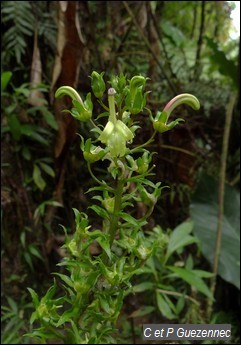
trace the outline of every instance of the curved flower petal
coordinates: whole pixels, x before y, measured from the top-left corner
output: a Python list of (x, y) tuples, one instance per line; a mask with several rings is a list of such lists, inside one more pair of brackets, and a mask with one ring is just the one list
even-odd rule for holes
[(131, 140), (135, 137), (134, 136), (130, 129), (120, 120), (118, 120), (115, 127), (119, 134), (120, 135), (122, 135), (125, 139), (127, 141), (133, 141)]
[(78, 93), (75, 89), (69, 86), (63, 86), (59, 88), (58, 88), (55, 93), (55, 97), (58, 98), (63, 96), (66, 95), (70, 96), (72, 99), (73, 100), (80, 102), (83, 106), (84, 105), (82, 99)]
[(186, 94), (181, 94), (175, 97), (170, 101), (168, 103), (165, 107), (163, 111), (166, 112), (167, 112), (167, 118), (168, 118), (173, 110), (178, 106), (182, 104), (186, 104), (190, 106), (195, 110), (201, 109), (200, 108), (200, 104), (198, 100), (195, 96), (191, 94), (185, 93)]
[(113, 123), (110, 121), (108, 121), (103, 131), (99, 137), (99, 140), (103, 143), (107, 144), (109, 138), (113, 132), (115, 127)]

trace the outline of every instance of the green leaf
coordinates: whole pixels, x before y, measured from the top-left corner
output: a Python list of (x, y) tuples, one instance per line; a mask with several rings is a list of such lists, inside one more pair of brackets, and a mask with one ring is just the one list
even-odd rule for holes
[(134, 286), (132, 290), (135, 293), (139, 293), (144, 291), (151, 290), (153, 289), (154, 285), (152, 282), (145, 282), (141, 283), (137, 285)]
[(4, 72), (1, 75), (1, 92), (3, 92), (6, 88), (12, 77), (12, 72), (8, 71)]
[(22, 155), (24, 158), (24, 159), (29, 161), (31, 158), (31, 153), (28, 147), (26, 146), (25, 145), (22, 149)]
[(133, 318), (140, 317), (147, 315), (153, 312), (156, 309), (152, 306), (144, 306), (140, 308), (129, 315), (129, 318)]
[(74, 337), (74, 343), (76, 344), (80, 344), (82, 341), (81, 337), (80, 337), (78, 329), (76, 325), (73, 321), (74, 320), (70, 320), (72, 327), (72, 333)]
[(110, 260), (111, 258), (111, 252), (108, 238), (106, 237), (108, 236), (103, 236), (96, 238), (96, 240), (102, 248), (106, 253), (108, 256)]
[(32, 259), (29, 253), (28, 252), (24, 252), (23, 255), (27, 263), (30, 267), (30, 268), (33, 272), (34, 269), (33, 268)]
[(48, 331), (44, 328), (43, 327), (32, 331), (31, 333), (27, 333), (26, 336), (36, 338), (34, 339), (39, 338), (39, 342), (41, 340), (43, 344), (45, 343), (47, 343), (42, 341), (51, 339), (56, 338), (56, 334), (54, 332), (54, 334), (50, 331)]
[(175, 228), (171, 234), (167, 250), (167, 258), (169, 258), (172, 253), (179, 249), (192, 243), (198, 242), (198, 239), (194, 237), (189, 235), (192, 230), (193, 226), (193, 222), (191, 221), (187, 221)]
[(46, 146), (49, 146), (49, 141), (45, 139), (42, 135), (37, 132), (38, 130), (40, 133), (41, 129), (34, 125), (26, 124), (21, 126), (21, 134), (27, 136), (33, 140), (34, 140)]
[(36, 319), (38, 319), (38, 314), (35, 310), (35, 312), (33, 312), (30, 318), (30, 321), (29, 321), (31, 325), (33, 324)]
[(56, 120), (52, 113), (48, 111), (48, 110), (44, 108), (44, 110), (42, 110), (42, 113), (44, 118), (50, 127), (54, 129), (55, 130), (59, 129), (58, 128), (58, 125)]
[(93, 210), (96, 214), (102, 218), (107, 219), (109, 217), (107, 211), (101, 207), (96, 205), (91, 205), (93, 206), (87, 207)]
[(53, 273), (56, 275), (60, 277), (66, 284), (72, 288), (74, 285), (72, 279), (70, 278), (66, 275), (58, 273)]
[(184, 268), (177, 267), (171, 266), (167, 266), (168, 270), (169, 269), (176, 274), (190, 285), (194, 287), (200, 292), (212, 299), (212, 295), (208, 287), (200, 277), (196, 274), (194, 270), (191, 271)]
[(12, 115), (8, 117), (8, 124), (12, 135), (14, 139), (14, 140), (18, 141), (20, 139), (21, 135), (21, 131), (22, 127), (20, 122), (19, 121), (17, 117), (17, 115), (13, 114)]
[(55, 175), (55, 173), (53, 169), (48, 165), (42, 162), (39, 162), (39, 164), (44, 171), (49, 175), (52, 177), (56, 176)]
[(108, 314), (112, 314), (113, 312), (113, 310), (110, 305), (111, 299), (106, 296), (99, 295), (98, 298), (99, 299), (101, 308)]
[(164, 34), (170, 41), (175, 47), (182, 47), (183, 45), (186, 41), (186, 39), (182, 31), (175, 26), (174, 26), (168, 21), (162, 21), (161, 27)]
[(213, 273), (211, 272), (200, 270), (194, 269), (196, 270), (192, 270), (195, 274), (201, 278), (211, 278), (213, 275)]
[[(222, 239), (219, 263), (218, 270), (218, 274), (225, 280), (231, 283), (240, 289), (240, 193), (233, 188), (226, 185), (225, 189), (224, 212), (222, 226)], [(217, 226), (218, 204), (218, 182), (213, 178), (207, 175), (202, 175), (198, 186), (192, 200), (191, 209), (191, 216), (194, 222), (194, 234), (200, 239), (201, 245), (201, 250), (203, 254), (212, 266), (215, 249)]]
[(33, 245), (29, 245), (28, 249), (31, 254), (40, 259), (43, 260), (43, 258), (40, 253), (38, 249)]
[(58, 327), (65, 323), (70, 321), (75, 316), (77, 311), (76, 310), (74, 307), (70, 310), (66, 310), (61, 316), (58, 321), (56, 325), (56, 327)]
[(161, 293), (160, 292), (156, 292), (157, 303), (159, 311), (161, 312), (163, 316), (170, 320), (175, 319), (176, 317), (173, 313), (169, 305), (165, 300)]
[(50, 205), (56, 207), (62, 207), (64, 206), (60, 203), (56, 201), (52, 200), (47, 200), (49, 201), (44, 202), (46, 205)]
[(186, 297), (182, 296), (178, 299), (176, 306), (176, 311), (177, 315), (180, 314), (180, 313), (183, 309), (185, 305), (185, 298)]
[(125, 220), (125, 221), (131, 225), (135, 226), (135, 227), (139, 226), (138, 222), (135, 218), (128, 214), (123, 212), (120, 212), (120, 214), (121, 218)]
[(46, 188), (46, 183), (43, 179), (41, 175), (41, 172), (39, 168), (36, 164), (34, 164), (33, 179), (35, 183), (38, 187), (40, 190), (44, 190), (45, 186)]
[(12, 298), (8, 297), (7, 298), (9, 305), (14, 312), (16, 315), (18, 311), (18, 307), (16, 303)]
[(31, 288), (27, 288), (31, 295), (33, 302), (35, 308), (37, 308), (39, 304), (39, 299), (37, 293)]

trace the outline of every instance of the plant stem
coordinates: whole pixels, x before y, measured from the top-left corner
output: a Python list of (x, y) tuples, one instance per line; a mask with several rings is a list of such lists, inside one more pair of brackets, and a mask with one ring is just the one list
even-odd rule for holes
[(110, 238), (110, 247), (112, 245), (117, 231), (119, 218), (119, 213), (121, 210), (121, 206), (123, 189), (125, 182), (123, 179), (118, 179), (116, 191), (115, 193), (114, 210), (113, 214), (110, 221), (110, 226), (109, 230)]
[(191, 297), (187, 295), (174, 291), (170, 291), (162, 289), (158, 289), (160, 288), (156, 289), (156, 291), (157, 291), (164, 294), (168, 295), (177, 296), (181, 296), (179, 297), (183, 296), (184, 298), (189, 300), (198, 306), (200, 306), (200, 303), (198, 301)]
[(107, 187), (105, 186), (107, 186), (106, 183), (101, 182), (93, 173), (91, 167), (90, 163), (88, 162), (87, 161), (87, 166), (90, 174), (94, 181), (98, 183), (99, 185)]
[(143, 144), (136, 147), (131, 150), (130, 151), (131, 155), (132, 154), (135, 152), (139, 151), (139, 149), (144, 147), (148, 145), (153, 141), (155, 136), (157, 132), (155, 130), (152, 135), (148, 141)]
[[(220, 175), (219, 183), (218, 202), (218, 211), (217, 228), (217, 232), (213, 264), (213, 268), (212, 270), (214, 275), (211, 279), (211, 283), (210, 288), (212, 295), (214, 296), (216, 286), (216, 282), (218, 271), (218, 266), (220, 254), (221, 247), (222, 233), (222, 224), (224, 209), (224, 203), (225, 183), (226, 169), (228, 149), (229, 138), (231, 125), (232, 116), (234, 105), (235, 105), (236, 95), (231, 95), (227, 108), (226, 113), (224, 132), (223, 139), (221, 160)], [(208, 301), (207, 316), (209, 320), (212, 314), (213, 306), (213, 300), (209, 299)]]

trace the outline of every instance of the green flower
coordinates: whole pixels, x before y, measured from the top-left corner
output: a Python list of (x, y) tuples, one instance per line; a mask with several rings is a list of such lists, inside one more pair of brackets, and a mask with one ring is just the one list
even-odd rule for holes
[(58, 88), (55, 94), (55, 98), (61, 97), (65, 95), (67, 95), (71, 97), (74, 108), (71, 109), (71, 111), (67, 110), (64, 110), (64, 112), (68, 112), (69, 113), (78, 120), (84, 122), (89, 121), (92, 116), (93, 105), (91, 99), (91, 95), (92, 94), (88, 93), (85, 101), (83, 102), (76, 90), (69, 86), (63, 86), (59, 88)]
[(168, 119), (172, 111), (178, 106), (182, 104), (186, 104), (190, 106), (195, 110), (197, 110), (200, 108), (200, 104), (197, 98), (194, 96), (190, 94), (181, 94), (175, 97), (167, 104), (162, 112), (158, 112), (154, 120), (151, 116), (151, 118), (153, 125), (154, 129), (159, 132), (162, 133), (170, 130), (180, 122), (185, 120), (181, 118), (179, 118), (167, 124)]
[(114, 97), (116, 93), (114, 88), (110, 88), (108, 91), (108, 95), (110, 115), (107, 123), (103, 131), (99, 136), (99, 140), (107, 146), (110, 152), (113, 157), (124, 156), (126, 153), (126, 143), (131, 142), (134, 137), (133, 133), (131, 131), (121, 120), (117, 120), (115, 110)]
[(99, 138), (99, 140), (107, 146), (110, 152), (110, 153), (113, 157), (124, 156), (126, 152), (126, 144), (127, 142), (131, 142), (134, 136), (130, 130), (122, 121), (118, 120), (114, 123), (110, 120), (109, 120)]

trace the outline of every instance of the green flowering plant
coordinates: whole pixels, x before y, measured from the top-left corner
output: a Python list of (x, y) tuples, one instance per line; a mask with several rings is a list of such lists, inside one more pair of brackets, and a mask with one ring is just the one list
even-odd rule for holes
[[(142, 230), (161, 195), (163, 187), (160, 182), (154, 184), (149, 177), (153, 174), (152, 153), (148, 151), (147, 147), (154, 139), (156, 132), (162, 133), (173, 128), (181, 120), (179, 119), (167, 124), (168, 118), (176, 106), (185, 103), (198, 110), (199, 103), (195, 96), (187, 94), (179, 95), (169, 102), (162, 112), (153, 117), (150, 110), (146, 106), (146, 100), (148, 93), (144, 89), (148, 78), (141, 76), (135, 76), (129, 80), (122, 74), (111, 78), (108, 93), (108, 105), (104, 104), (102, 98), (106, 89), (106, 85), (103, 78), (104, 73), (93, 72), (91, 76), (91, 85), (93, 93), (105, 111), (93, 118), (93, 106), (90, 92), (84, 102), (77, 91), (68, 86), (62, 86), (56, 92), (56, 97), (68, 96), (72, 98), (73, 108), (69, 113), (78, 120), (84, 122), (88, 121), (93, 125), (91, 136), (86, 140), (81, 136), (81, 149), (91, 175), (97, 185), (88, 191), (95, 192), (93, 199), (97, 202), (88, 207), (97, 214), (99, 227), (92, 226), (87, 214), (74, 209), (76, 229), (71, 239), (64, 227), (66, 258), (58, 265), (64, 268), (64, 273), (55, 273), (56, 279), (44, 297), (40, 299), (34, 290), (29, 289), (36, 309), (31, 318), (31, 323), (38, 322), (38, 327), (30, 334), (42, 343), (55, 340), (68, 344), (89, 344), (116, 343), (117, 335), (116, 323), (122, 307), (125, 296), (132, 292), (131, 278), (136, 274), (140, 274), (146, 261), (154, 252), (159, 242), (154, 241), (150, 243)], [(131, 145), (135, 137), (136, 130), (140, 128), (137, 115), (143, 111), (149, 114), (154, 129), (153, 134), (147, 142), (135, 147)], [(107, 160), (109, 177), (104, 181), (100, 181), (93, 172), (92, 165), (104, 160)], [(140, 218), (135, 217), (135, 203), (143, 203), (147, 209), (146, 214)], [(95, 242), (100, 246), (101, 251), (98, 255), (92, 256), (90, 248)], [(104, 127), (98, 120), (104, 116), (109, 116)], [(60, 282), (61, 292), (57, 295), (57, 281)]]

